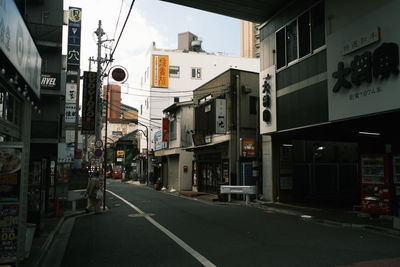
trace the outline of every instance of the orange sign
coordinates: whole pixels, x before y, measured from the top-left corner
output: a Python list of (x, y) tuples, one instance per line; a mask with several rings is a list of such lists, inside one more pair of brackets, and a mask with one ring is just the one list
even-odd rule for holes
[(256, 155), (256, 143), (254, 139), (251, 139), (241, 138), (241, 156), (244, 157), (255, 157)]
[(152, 62), (152, 87), (159, 87), (168, 88), (169, 68), (169, 60), (168, 56), (161, 56), (153, 55)]

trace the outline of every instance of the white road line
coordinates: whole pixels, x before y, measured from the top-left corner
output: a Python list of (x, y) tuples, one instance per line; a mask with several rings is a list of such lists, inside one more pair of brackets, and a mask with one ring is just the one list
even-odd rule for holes
[(154, 220), (154, 219), (147, 215), (141, 210), (120, 196), (109, 190), (105, 190), (108, 192), (118, 198), (124, 202), (129, 206), (141, 214), (151, 223), (164, 233), (173, 240), (184, 249), (191, 255), (196, 259), (203, 265), (209, 267), (213, 267), (217, 266), (215, 265), (195, 250), (188, 245), (182, 240), (167, 229)]

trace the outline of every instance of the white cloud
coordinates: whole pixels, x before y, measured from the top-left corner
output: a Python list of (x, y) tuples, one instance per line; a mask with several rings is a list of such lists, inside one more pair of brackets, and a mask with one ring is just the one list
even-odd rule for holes
[[(122, 65), (129, 71), (129, 78), (128, 83), (130, 87), (139, 88), (141, 77), (144, 74), (145, 68), (148, 64), (145, 60), (145, 53), (154, 40), (157, 47), (168, 48), (173, 48), (167, 37), (162, 35), (162, 33), (145, 18), (138, 9), (134, 6), (114, 55), (114, 65)], [(64, 9), (67, 10), (69, 6), (78, 7), (82, 8), (81, 56), (81, 69), (85, 71), (89, 69), (89, 57), (97, 58), (97, 38), (94, 33), (98, 27), (98, 23), (101, 19), (103, 29), (106, 34), (104, 38), (112, 39), (115, 33), (115, 45), (129, 10), (130, 3), (124, 2), (117, 29), (116, 25), (121, 5), (121, 1), (114, 1), (111, 5), (109, 0), (64, 0)], [(123, 103), (131, 103), (132, 97), (127, 97), (127, 94), (122, 96), (127, 99)], [(96, 69), (96, 65), (92, 63), (92, 71)], [(132, 103), (132, 105), (138, 108), (138, 103)], [(103, 57), (106, 50), (102, 47)], [(138, 94), (131, 90), (130, 90), (130, 93)], [(112, 43), (104, 43), (109, 46)], [(66, 48), (62, 49), (66, 54)], [(63, 37), (66, 41), (67, 36)]]

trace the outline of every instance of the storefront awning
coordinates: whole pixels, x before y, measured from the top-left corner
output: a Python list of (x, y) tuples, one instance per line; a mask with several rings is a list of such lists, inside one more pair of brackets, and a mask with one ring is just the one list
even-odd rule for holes
[(195, 146), (191, 146), (184, 149), (187, 151), (193, 151), (198, 149), (202, 149), (202, 148), (214, 146), (220, 144), (227, 142), (229, 142), (229, 140), (222, 140), (218, 141), (202, 145)]

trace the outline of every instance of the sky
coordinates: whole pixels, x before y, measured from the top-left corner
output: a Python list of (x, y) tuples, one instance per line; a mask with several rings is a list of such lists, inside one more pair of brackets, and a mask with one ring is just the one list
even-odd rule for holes
[[(195, 34), (203, 41), (202, 48), (206, 51), (212, 53), (220, 52), (229, 56), (240, 56), (240, 22), (236, 19), (199, 10), (185, 7), (157, 0), (136, 0), (124, 31), (115, 52), (113, 65), (122, 65), (128, 70), (129, 76), (126, 86), (122, 86), (122, 103), (138, 108), (141, 92), (134, 89), (139, 87), (141, 77), (144, 73), (146, 65), (144, 55), (154, 40), (157, 48), (176, 49), (177, 45), (178, 33), (189, 31)], [(98, 27), (99, 20), (101, 20), (103, 29), (106, 33), (104, 39), (117, 39), (127, 16), (132, 0), (64, 0), (64, 9), (68, 11), (68, 7), (82, 7), (81, 57), (81, 71), (89, 71), (89, 57), (97, 58), (97, 38), (94, 33)], [(63, 54), (66, 54), (67, 27), (64, 31), (64, 43)], [(105, 42), (107, 46), (114, 47), (117, 42)], [(92, 71), (96, 71), (96, 65), (92, 63)], [(103, 47), (103, 58), (106, 51)]]

